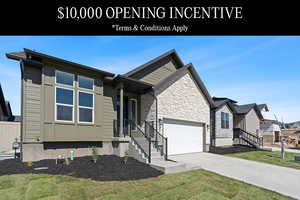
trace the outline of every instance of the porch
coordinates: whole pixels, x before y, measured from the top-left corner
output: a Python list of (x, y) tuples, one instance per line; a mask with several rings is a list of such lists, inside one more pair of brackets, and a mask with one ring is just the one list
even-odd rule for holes
[(140, 154), (146, 163), (150, 163), (152, 159), (159, 159), (163, 158), (167, 159), (167, 139), (157, 131), (157, 107), (156, 100), (153, 94), (152, 85), (144, 82), (135, 80), (122, 76), (118, 76), (111, 81), (112, 86), (116, 92), (114, 101), (115, 105), (115, 119), (113, 119), (113, 137), (121, 139), (126, 137), (130, 138), (130, 145), (137, 149), (139, 153), (131, 151), (131, 155)]

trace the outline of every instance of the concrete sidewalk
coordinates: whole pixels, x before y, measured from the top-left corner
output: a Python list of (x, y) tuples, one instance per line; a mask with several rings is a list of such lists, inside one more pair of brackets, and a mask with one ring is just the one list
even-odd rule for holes
[(192, 154), (187, 154), (181, 155), (169, 156), (170, 159), (177, 161), (186, 163), (186, 165), (196, 169), (196, 167), (200, 168), (217, 173), (221, 175), (239, 180), (248, 183), (289, 196), (300, 200), (300, 170), (289, 168), (268, 164), (236, 158), (229, 157), (210, 153), (194, 153)]
[[(300, 150), (295, 149), (291, 149), (285, 148), (285, 150), (284, 148), (285, 152), (298, 153), (300, 154)], [(273, 150), (271, 151), (281, 151), (281, 148), (277, 147), (265, 146), (263, 147), (270, 148)]]

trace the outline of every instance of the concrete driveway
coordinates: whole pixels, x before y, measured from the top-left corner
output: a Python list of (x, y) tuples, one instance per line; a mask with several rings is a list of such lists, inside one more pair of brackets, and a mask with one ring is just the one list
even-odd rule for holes
[(221, 175), (239, 180), (248, 183), (289, 196), (300, 200), (300, 170), (273, 165), (252, 161), (224, 156), (210, 153), (193, 153), (191, 154), (186, 154), (171, 156), (169, 156), (169, 160), (170, 159), (186, 163), (187, 167), (191, 169), (203, 168), (203, 169), (217, 173)]

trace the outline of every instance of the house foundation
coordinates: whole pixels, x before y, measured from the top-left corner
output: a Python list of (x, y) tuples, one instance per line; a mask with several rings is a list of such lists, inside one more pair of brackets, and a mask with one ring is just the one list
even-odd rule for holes
[(118, 156), (123, 157), (125, 153), (128, 149), (128, 141), (103, 141), (101, 142), (76, 142), (42, 143), (23, 143), (22, 146), (22, 154), (21, 154), (23, 162), (33, 161), (37, 161), (45, 159), (56, 159), (60, 155), (66, 158), (70, 158), (70, 152), (73, 151), (75, 157), (91, 156), (91, 148), (94, 147), (98, 150), (98, 155), (114, 155)]

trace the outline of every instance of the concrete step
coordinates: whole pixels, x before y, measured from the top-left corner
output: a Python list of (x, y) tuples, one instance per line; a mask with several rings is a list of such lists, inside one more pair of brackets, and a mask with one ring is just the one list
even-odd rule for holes
[(150, 165), (152, 167), (165, 173), (166, 174), (173, 173), (177, 173), (181, 172), (186, 171), (186, 164), (184, 163), (178, 162), (167, 160), (167, 161), (161, 158), (159, 159), (152, 159)]

